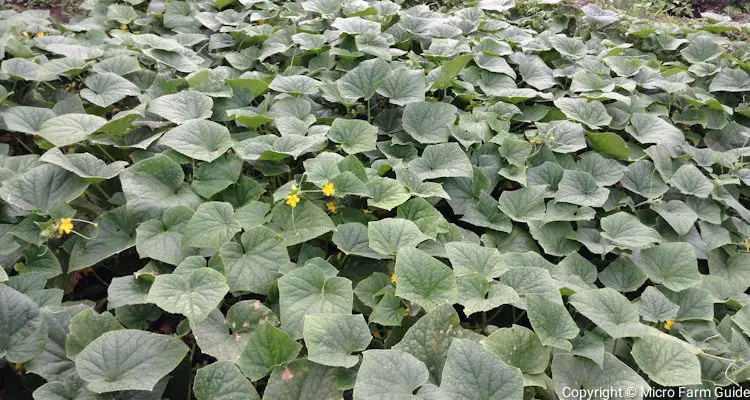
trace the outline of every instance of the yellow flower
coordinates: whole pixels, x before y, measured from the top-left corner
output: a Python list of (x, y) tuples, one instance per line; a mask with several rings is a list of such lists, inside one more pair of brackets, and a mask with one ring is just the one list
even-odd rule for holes
[(120, 29), (122, 30), (126, 30), (128, 29), (128, 25), (123, 23), (120, 25)]
[(265, 23), (266, 22), (262, 19), (261, 18), (258, 22), (258, 25), (264, 25)]
[(333, 201), (328, 201), (326, 205), (329, 212), (334, 214), (337, 212), (337, 208)]
[(397, 280), (396, 274), (394, 273), (392, 274), (390, 279), (392, 284), (396, 284)]
[(71, 218), (61, 218), (58, 223), (57, 230), (58, 228), (58, 234), (61, 236), (65, 234), (70, 234), (74, 227)]
[(335, 188), (333, 183), (328, 183), (323, 186), (322, 191), (325, 195), (329, 197), (333, 195), (335, 192)]
[(290, 205), (293, 208), (295, 208), (301, 200), (297, 195), (298, 194), (292, 194), (288, 196), (287, 195), (287, 199), (286, 204)]
[(743, 246), (744, 244), (745, 251), (750, 252), (750, 240), (747, 238), (746, 237), (743, 241)]
[(21, 33), (23, 34), (22, 35), (27, 38), (29, 38), (29, 33), (25, 31)]
[(675, 321), (673, 320), (667, 320), (664, 325), (665, 330), (670, 330), (673, 325)]
[(45, 32), (38, 32), (36, 35), (37, 38), (41, 38), (47, 35), (46, 34)]
[(372, 212), (367, 209), (364, 209), (362, 210), (364, 214), (369, 214)]

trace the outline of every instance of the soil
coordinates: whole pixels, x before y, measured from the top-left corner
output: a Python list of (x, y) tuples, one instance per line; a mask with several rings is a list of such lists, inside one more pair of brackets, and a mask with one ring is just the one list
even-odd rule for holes
[(41, 0), (46, 4), (35, 4), (31, 3), (27, 0), (5, 0), (2, 6), (22, 11), (31, 9), (44, 10), (48, 10), (53, 17), (58, 20), (66, 23), (75, 12), (80, 4), (80, 0)]

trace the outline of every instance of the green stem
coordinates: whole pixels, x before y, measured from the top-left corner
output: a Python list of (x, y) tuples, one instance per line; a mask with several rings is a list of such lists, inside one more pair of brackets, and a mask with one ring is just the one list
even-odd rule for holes
[(191, 369), (187, 380), (188, 381), (187, 390), (187, 395), (186, 399), (190, 400), (191, 399), (193, 398), (192, 393), (192, 382), (193, 378), (192, 369), (192, 361), (195, 351), (196, 346), (196, 342), (194, 341), (191, 347), (189, 358), (189, 361), (191, 365)]
[(105, 155), (113, 162), (117, 161), (114, 157), (107, 152), (101, 145), (97, 144), (97, 148)]

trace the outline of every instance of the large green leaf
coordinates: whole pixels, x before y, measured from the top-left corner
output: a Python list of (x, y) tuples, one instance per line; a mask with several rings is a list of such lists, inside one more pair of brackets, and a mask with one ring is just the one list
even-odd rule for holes
[(199, 369), (196, 373), (193, 385), (193, 392), (198, 400), (259, 400), (260, 397), (250, 381), (245, 378), (235, 364), (225, 361), (220, 361)]
[(58, 202), (66, 203), (78, 198), (88, 186), (85, 180), (72, 173), (52, 164), (43, 164), (17, 175), (4, 182), (0, 190), (0, 198), (9, 204), (24, 210), (38, 210), (47, 214)]
[(618, 212), (609, 216), (602, 218), (601, 222), (601, 226), (603, 230), (602, 236), (618, 246), (622, 246), (628, 248), (640, 248), (647, 247), (653, 243), (661, 240), (661, 236), (653, 229), (644, 225), (633, 215), (623, 212)]
[(180, 273), (165, 274), (157, 276), (148, 294), (149, 300), (167, 312), (185, 315), (191, 322), (199, 323), (207, 317), (209, 313), (217, 307), (229, 290), (224, 275), (213, 269), (204, 267)]
[(212, 121), (200, 120), (190, 120), (165, 133), (159, 142), (161, 144), (171, 148), (180, 153), (195, 159), (209, 162), (213, 161), (222, 155), (231, 147), (232, 143), (228, 129), (222, 125)]
[(449, 104), (443, 103), (413, 102), (406, 105), (403, 112), (402, 120), (403, 128), (412, 138), (421, 143), (437, 143), (446, 142), (450, 136), (449, 126), (454, 124), (458, 110), (455, 106)]
[(685, 242), (676, 242), (659, 245), (641, 250), (640, 256), (636, 261), (638, 265), (654, 283), (661, 284), (670, 289), (678, 292), (691, 287), (698, 285), (701, 281), (702, 276), (698, 270), (698, 265), (697, 260), (693, 246)]
[(224, 267), (230, 290), (235, 291), (248, 291), (261, 294), (266, 294), (273, 281), (279, 276), (279, 271), (290, 259), (282, 237), (264, 227), (254, 227), (241, 234), (240, 243), (232, 241), (226, 243), (221, 246), (219, 253), (224, 263)]
[(281, 236), (283, 237), (287, 247), (310, 240), (322, 235), (334, 229), (334, 224), (324, 211), (308, 200), (303, 199), (297, 207), (293, 208), (283, 202), (276, 205), (272, 211), (272, 223), (279, 227)]
[(201, 200), (184, 181), (185, 175), (179, 164), (165, 155), (157, 155), (138, 162), (121, 172), (120, 179), (128, 207), (136, 212), (144, 211), (156, 217), (169, 208), (179, 205), (184, 205), (194, 209)]
[(208, 118), (212, 115), (213, 100), (209, 97), (196, 91), (182, 91), (175, 94), (171, 94), (159, 97), (151, 101), (148, 106), (148, 111), (177, 124), (181, 124), (191, 120)]
[(441, 389), (449, 397), (468, 399), (523, 399), (523, 377), (519, 369), (509, 366), (498, 356), (486, 350), (482, 345), (456, 338), (452, 343), (449, 349), (446, 362), (442, 374)]
[(525, 374), (539, 374), (545, 371), (550, 361), (551, 350), (544, 346), (534, 331), (519, 325), (514, 325), (511, 327), (498, 329), (482, 341), (485, 348), (502, 358), (509, 365), (518, 368)]
[(232, 237), (242, 229), (239, 222), (234, 217), (234, 211), (231, 204), (224, 202), (207, 202), (200, 205), (187, 223), (184, 229), (182, 239), (182, 245), (196, 247), (218, 249), (225, 243), (232, 239)]
[(354, 389), (354, 397), (359, 398), (364, 398), (376, 400), (406, 400), (414, 398), (413, 393), (427, 383), (428, 377), (427, 369), (424, 364), (412, 355), (396, 350), (368, 350), (363, 353), (363, 360), (358, 372), (358, 377)]
[(451, 304), (457, 302), (457, 283), (452, 270), (441, 262), (421, 250), (406, 247), (401, 249), (396, 256), (395, 269), (395, 275), (397, 280), (396, 289), (396, 296), (415, 302), (429, 311), (438, 306), (445, 303)]
[(608, 334), (614, 338), (638, 336), (642, 333), (643, 327), (639, 322), (639, 316), (636, 306), (629, 302), (629, 300), (621, 294), (610, 288), (604, 288), (602, 289), (594, 289), (577, 293), (571, 296), (569, 301), (578, 311), (589, 319)]
[(328, 133), (328, 137), (334, 142), (341, 144), (343, 150), (350, 154), (360, 153), (377, 149), (375, 145), (377, 139), (378, 131), (377, 127), (371, 125), (365, 121), (338, 118), (334, 120)]
[(0, 322), (0, 356), (11, 362), (23, 363), (32, 359), (42, 352), (47, 339), (47, 328), (38, 306), (27, 296), (4, 284), (0, 284)]
[(401, 248), (413, 248), (431, 237), (424, 234), (415, 223), (407, 219), (401, 218), (386, 218), (381, 220), (369, 222), (367, 229), (367, 235), (369, 239), (369, 248), (382, 255), (391, 256), (396, 255)]
[(464, 152), (462, 151), (457, 143), (445, 143), (427, 146), (420, 157), (413, 160), (409, 163), (409, 169), (416, 173), (420, 179), (424, 180), (449, 177), (463, 177), (470, 178), (473, 174), (473, 169), (470, 161)]
[(266, 376), (275, 367), (293, 361), (299, 352), (302, 346), (283, 331), (266, 322), (262, 324), (251, 336), (247, 344), (237, 362), (238, 365), (243, 374), (253, 381), (256, 381)]
[(572, 346), (568, 341), (576, 338), (579, 333), (579, 329), (566, 309), (563, 305), (538, 295), (527, 295), (527, 311), (529, 320), (536, 333), (545, 345), (572, 351)]
[(106, 332), (90, 343), (75, 359), (76, 372), (87, 384), (88, 389), (97, 393), (103, 393), (127, 390), (152, 390), (162, 377), (170, 373), (181, 361), (190, 349), (178, 339), (170, 336), (130, 329), (123, 329)]
[(86, 88), (81, 90), (80, 95), (83, 98), (100, 107), (107, 107), (123, 99), (128, 96), (136, 96), (140, 94), (139, 88), (133, 83), (117, 74), (110, 72), (103, 72), (88, 76), (85, 80)]
[(597, 101), (589, 101), (585, 99), (577, 98), (561, 98), (554, 101), (555, 106), (559, 108), (568, 118), (582, 123), (592, 129), (598, 129), (609, 124), (612, 119), (608, 114), (603, 104)]
[(42, 123), (38, 130), (35, 134), (50, 142), (55, 146), (66, 146), (87, 140), (91, 135), (101, 128), (107, 123), (106, 119), (95, 115), (71, 113), (57, 116), (49, 119)]
[(283, 329), (295, 338), (301, 338), (303, 334), (303, 327), (305, 315), (312, 314), (339, 313), (351, 313), (353, 299), (352, 282), (346, 278), (334, 276), (329, 276), (317, 266), (312, 263), (292, 271), (279, 278), (278, 287), (280, 298), (280, 313)]
[(369, 328), (362, 315), (334, 314), (306, 315), (304, 321), (303, 335), (308, 352), (308, 359), (319, 364), (337, 367), (351, 368), (359, 362), (359, 357), (350, 353), (366, 350), (372, 339)]
[(624, 393), (628, 393), (626, 399), (641, 400), (650, 388), (647, 382), (642, 378), (626, 364), (610, 353), (605, 352), (601, 367), (593, 361), (570, 354), (555, 354), (552, 365), (552, 378), (556, 394), (562, 399), (571, 400), (580, 398), (571, 388), (586, 390), (601, 390), (605, 388), (616, 391), (620, 390)]
[(698, 356), (690, 350), (691, 346), (686, 343), (680, 344), (680, 340), (669, 336), (649, 335), (635, 340), (631, 353), (640, 368), (655, 382), (664, 386), (676, 386), (697, 385), (701, 384), (701, 367)]

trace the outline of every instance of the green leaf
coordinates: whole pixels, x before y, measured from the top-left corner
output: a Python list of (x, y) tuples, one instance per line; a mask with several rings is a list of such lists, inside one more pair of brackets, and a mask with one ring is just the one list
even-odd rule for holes
[(709, 86), (709, 92), (745, 92), (750, 91), (750, 74), (741, 69), (723, 68), (712, 80)]
[(684, 386), (701, 384), (701, 365), (696, 354), (690, 352), (687, 344), (670, 336), (649, 335), (635, 340), (631, 353), (639, 367), (655, 382), (663, 386)]
[(691, 37), (691, 44), (680, 51), (682, 55), (688, 62), (692, 63), (707, 62), (717, 58), (725, 51), (722, 48), (711, 36), (705, 35), (697, 35)]
[(219, 361), (201, 368), (197, 370), (193, 384), (193, 392), (198, 400), (260, 400), (260, 397), (250, 381), (245, 378), (235, 364), (225, 361)]
[(603, 230), (601, 236), (609, 240), (616, 245), (628, 248), (642, 248), (650, 246), (653, 243), (661, 240), (661, 236), (653, 229), (644, 225), (633, 215), (623, 212), (618, 212), (601, 219), (601, 226)]
[(149, 300), (166, 311), (175, 314), (181, 314), (198, 324), (207, 317), (209, 313), (217, 307), (229, 290), (224, 276), (219, 272), (213, 269), (203, 267), (188, 273), (178, 273), (159, 275), (154, 282), (148, 294)]
[(458, 110), (455, 106), (445, 103), (414, 102), (406, 105), (403, 112), (402, 119), (403, 129), (413, 138), (420, 143), (426, 144), (447, 142), (450, 136), (449, 126), (454, 124)]
[(570, 395), (571, 388), (591, 391), (604, 388), (610, 388), (615, 391), (620, 390), (624, 393), (634, 390), (635, 395), (630, 398), (639, 400), (643, 398), (642, 394), (650, 390), (649, 384), (627, 365), (610, 353), (605, 353), (601, 366), (588, 359), (575, 356), (571, 354), (558, 353), (554, 357), (552, 365), (552, 379), (556, 393), (561, 399), (568, 400), (579, 398)]
[(295, 338), (301, 338), (303, 334), (304, 315), (313, 314), (338, 313), (351, 313), (353, 298), (353, 294), (351, 281), (343, 277), (327, 276), (317, 265), (309, 264), (303, 267), (293, 270), (278, 279), (282, 328)]
[(344, 151), (349, 154), (353, 154), (375, 150), (378, 132), (378, 128), (365, 121), (352, 119), (338, 118), (334, 120), (328, 133), (328, 137), (334, 142), (341, 144)]
[(424, 315), (413, 325), (409, 328), (401, 341), (392, 348), (396, 350), (403, 351), (412, 355), (425, 364), (429, 373), (430, 380), (436, 384), (440, 382), (440, 378), (450, 345), (455, 338), (465, 337), (466, 333), (461, 327), (458, 315), (451, 305), (443, 304)]
[(29, 361), (41, 353), (47, 340), (47, 327), (38, 307), (29, 297), (4, 284), (0, 284), (0, 333), (0, 355), (9, 362), (22, 363)]
[(701, 281), (702, 276), (698, 270), (698, 265), (696, 256), (692, 245), (684, 242), (676, 242), (659, 245), (641, 250), (640, 257), (636, 259), (636, 263), (648, 276), (654, 283), (661, 284), (674, 291), (680, 291), (698, 285)]
[(509, 365), (518, 368), (525, 374), (539, 374), (544, 372), (549, 364), (551, 351), (550, 349), (544, 346), (534, 331), (519, 325), (514, 325), (508, 328), (500, 328), (484, 339), (483, 338), (482, 343), (486, 349), (502, 358)]
[(253, 381), (256, 381), (266, 376), (273, 368), (290, 362), (294, 360), (302, 347), (301, 345), (283, 331), (266, 322), (259, 326), (251, 336), (237, 363), (243, 374)]
[(242, 230), (239, 223), (234, 217), (234, 210), (230, 203), (222, 202), (208, 202), (200, 205), (185, 226), (182, 239), (182, 245), (203, 248), (219, 249), (225, 243), (232, 239), (235, 234)]
[(537, 186), (529, 186), (512, 191), (503, 191), (500, 196), (499, 201), (499, 209), (505, 214), (515, 221), (520, 222), (527, 222), (541, 220), (545, 217), (546, 209), (544, 199), (547, 189), (547, 185), (539, 185)]
[(481, 246), (477, 244), (466, 242), (452, 242), (445, 245), (446, 252), (453, 268), (454, 272), (457, 277), (468, 274), (475, 273), (479, 273), (488, 280), (501, 276), (508, 270), (499, 252), (495, 248)]
[(638, 160), (628, 166), (623, 176), (622, 181), (623, 187), (631, 191), (649, 199), (660, 197), (670, 189), (664, 182), (661, 177), (656, 171), (652, 162), (647, 160)]
[(457, 284), (452, 270), (441, 262), (421, 250), (406, 247), (400, 250), (396, 256), (395, 269), (395, 274), (397, 278), (396, 291), (396, 296), (415, 302), (428, 311), (444, 303), (452, 304), (457, 301)]
[(458, 290), (458, 303), (464, 306), (464, 313), (468, 316), (481, 311), (488, 311), (496, 308), (504, 304), (510, 304), (518, 302), (520, 299), (515, 290), (507, 286), (494, 281), (488, 281), (486, 277), (478, 273), (463, 274), (457, 278)]
[(289, 262), (289, 256), (283, 238), (267, 228), (259, 226), (246, 231), (241, 235), (240, 243), (231, 241), (222, 245), (219, 253), (223, 261), (230, 290), (234, 292), (239, 291), (248, 291), (260, 294), (266, 294), (273, 281), (280, 275), (279, 270)]
[(228, 129), (222, 125), (212, 121), (200, 120), (188, 121), (165, 133), (160, 140), (159, 143), (189, 157), (199, 160), (209, 162), (213, 161), (221, 156), (231, 147), (232, 143)]
[(434, 90), (439, 89), (445, 89), (453, 85), (454, 80), (464, 68), (468, 61), (472, 59), (472, 55), (469, 54), (455, 57), (451, 60), (446, 62), (440, 66), (440, 72), (431, 86), (430, 89)]
[(428, 372), (425, 364), (410, 354), (395, 350), (374, 350), (366, 350), (363, 354), (363, 360), (358, 372), (353, 394), (355, 398), (363, 398), (375, 400), (405, 400), (414, 398), (413, 393), (419, 388), (426, 384), (428, 379)]
[(656, 115), (645, 113), (634, 113), (630, 119), (631, 126), (626, 127), (626, 131), (639, 142), (644, 144), (651, 143), (662, 144), (669, 147), (681, 144), (685, 141), (682, 133), (678, 128)]
[(382, 255), (390, 256), (394, 255), (403, 248), (414, 248), (422, 242), (431, 238), (422, 232), (414, 222), (403, 218), (387, 218), (377, 221), (372, 221), (368, 223), (367, 232), (369, 239), (369, 248)]
[(300, 75), (284, 76), (278, 74), (269, 85), (269, 88), (278, 92), (294, 94), (314, 94), (318, 92), (321, 82), (308, 76)]
[(151, 101), (148, 105), (148, 111), (177, 124), (181, 124), (193, 120), (200, 120), (209, 118), (212, 114), (213, 100), (209, 97), (201, 93), (193, 91), (182, 91), (175, 94), (171, 94), (159, 97)]
[(75, 359), (76, 370), (78, 374), (87, 384), (88, 389), (97, 393), (103, 393), (126, 390), (152, 390), (160, 380), (174, 369), (189, 351), (188, 347), (179, 340), (171, 336), (130, 329), (124, 329), (106, 332), (90, 343)]
[(390, 103), (400, 106), (404, 106), (410, 103), (420, 102), (424, 101), (426, 88), (424, 73), (422, 70), (411, 70), (404, 68), (398, 68), (391, 71), (391, 73), (386, 77), (378, 88), (377, 93), (388, 98)]
[(671, 178), (671, 183), (684, 194), (691, 195), (701, 198), (706, 198), (710, 195), (714, 188), (713, 184), (696, 166), (689, 164), (685, 164), (676, 171)]
[(547, 123), (537, 123), (538, 131), (537, 135), (542, 138), (552, 151), (559, 153), (572, 153), (582, 149), (586, 148), (585, 135), (584, 128), (580, 124), (568, 121), (554, 121)]
[(580, 206), (599, 207), (603, 206), (609, 195), (609, 190), (599, 186), (593, 176), (587, 172), (572, 170), (565, 170), (562, 179), (559, 184), (559, 188), (555, 195), (555, 200), (561, 202), (575, 204)]
[(682, 236), (686, 235), (694, 225), (698, 218), (696, 213), (681, 201), (677, 200), (673, 200), (669, 201), (664, 201), (651, 205), (651, 209), (661, 216), (674, 230), (678, 235)]
[(110, 72), (104, 72), (88, 76), (84, 81), (87, 88), (82, 89), (80, 92), (81, 97), (100, 107), (107, 107), (123, 99), (128, 96), (138, 96), (140, 92), (139, 88), (133, 83), (117, 74)]
[(92, 309), (87, 309), (75, 315), (70, 321), (69, 328), (70, 329), (65, 342), (65, 351), (68, 358), (74, 360), (77, 355), (82, 351), (94, 340), (106, 332), (122, 329), (124, 329), (122, 325), (118, 322), (114, 315), (108, 312), (98, 314)]
[(473, 170), (471, 162), (457, 143), (445, 143), (426, 146), (421, 156), (411, 161), (408, 166), (410, 170), (418, 174), (418, 177), (423, 180), (448, 177), (463, 177), (470, 178), (473, 174)]
[(579, 333), (579, 329), (565, 307), (561, 304), (557, 302), (551, 301), (539, 295), (527, 295), (527, 314), (532, 327), (541, 340), (544, 345), (550, 346), (566, 350), (572, 350), (572, 346), (569, 341), (576, 338)]
[(619, 159), (626, 160), (630, 159), (630, 149), (623, 138), (618, 134), (611, 132), (587, 132), (586, 135), (591, 143), (593, 148), (598, 152), (610, 155)]
[(337, 369), (311, 362), (305, 359), (299, 359), (282, 368), (275, 368), (270, 377), (264, 391), (264, 397), (268, 399), (289, 400), (314, 400), (328, 398), (336, 398), (342, 394), (336, 389)]
[(152, 219), (142, 223), (136, 228), (136, 248), (141, 258), (149, 258), (174, 265), (178, 265), (187, 257), (197, 255), (198, 251), (195, 249), (183, 247), (181, 243), (182, 239), (182, 233), (185, 226), (192, 216), (194, 211), (184, 206), (177, 206), (166, 211), (161, 219)]
[(506, 365), (503, 359), (484, 349), (482, 345), (456, 338), (450, 346), (441, 381), (441, 390), (449, 396), (467, 399), (513, 399), (520, 400), (524, 398), (523, 377), (519, 369)]
[(91, 183), (96, 183), (116, 177), (119, 173), (128, 163), (124, 161), (117, 161), (107, 164), (93, 155), (88, 153), (68, 154), (64, 154), (57, 147), (49, 150), (40, 157), (39, 161), (45, 162), (56, 165), (75, 174)]
[(107, 120), (99, 116), (86, 114), (65, 114), (48, 119), (42, 123), (36, 134), (58, 147), (66, 146), (87, 140), (89, 136), (106, 124)]
[(638, 304), (638, 309), (639, 313), (645, 320), (653, 322), (672, 320), (676, 318), (679, 310), (679, 306), (670, 301), (666, 296), (653, 286), (648, 286), (641, 294)]
[(366, 350), (372, 339), (370, 330), (362, 315), (334, 314), (322, 314), (305, 316), (303, 333), (305, 344), (308, 350), (308, 359), (319, 364), (337, 367), (351, 368), (359, 362), (359, 357), (350, 353)]
[(470, 224), (477, 226), (489, 228), (503, 232), (510, 232), (512, 228), (512, 222), (509, 217), (500, 210), (498, 201), (493, 198), (486, 192), (481, 192), (478, 199), (468, 203), (464, 215), (461, 220)]
[(582, 123), (592, 129), (599, 129), (604, 126), (609, 125), (612, 120), (604, 106), (600, 101), (590, 101), (580, 98), (561, 98), (554, 101), (554, 105), (558, 108), (569, 118)]
[(609, 288), (595, 289), (577, 293), (571, 296), (569, 302), (580, 312), (613, 338), (640, 336), (643, 329), (639, 322), (639, 317), (637, 309), (626, 297), (614, 290)]
[(165, 155), (157, 155), (138, 162), (120, 173), (120, 179), (128, 207), (135, 212), (146, 212), (152, 216), (157, 216), (169, 208), (179, 205), (184, 205), (194, 209), (200, 202), (199, 197), (193, 193), (188, 184), (184, 183), (185, 175), (179, 164)]
[(519, 64), (519, 71), (524, 82), (525, 82), (536, 89), (541, 91), (552, 87), (557, 83), (554, 79), (553, 70), (547, 66), (545, 62), (538, 56), (534, 55), (527, 55), (522, 58)]
[(337, 246), (339, 250), (348, 255), (354, 255), (368, 258), (381, 259), (389, 258), (389, 256), (385, 256), (372, 250), (369, 245), (369, 240), (368, 227), (360, 223), (353, 222), (337, 225), (336, 230), (332, 236), (332, 242)]
[(409, 193), (403, 185), (396, 180), (384, 177), (377, 177), (367, 182), (367, 187), (371, 194), (371, 198), (368, 201), (368, 206), (375, 207), (387, 210), (390, 210), (407, 201), (410, 197)]
[(4, 182), (0, 190), (0, 198), (9, 204), (24, 210), (39, 210), (47, 214), (57, 202), (69, 202), (80, 196), (88, 185), (85, 181), (74, 174), (54, 165), (43, 164), (16, 175)]
[(272, 211), (272, 223), (279, 227), (281, 235), (284, 239), (286, 246), (290, 246), (311, 240), (328, 232), (332, 231), (335, 227), (333, 223), (326, 213), (308, 200), (303, 199), (297, 207), (293, 208), (283, 202), (281, 202), (274, 207)]
[(52, 110), (46, 108), (23, 106), (16, 106), (3, 111), (1, 115), (7, 129), (11, 131), (33, 134), (40, 130), (42, 123), (56, 116)]
[(362, 98), (367, 101), (374, 95), (376, 90), (391, 72), (389, 65), (385, 60), (378, 58), (368, 60), (359, 62), (356, 67), (344, 74), (336, 83), (339, 91), (342, 96), (353, 101)]

